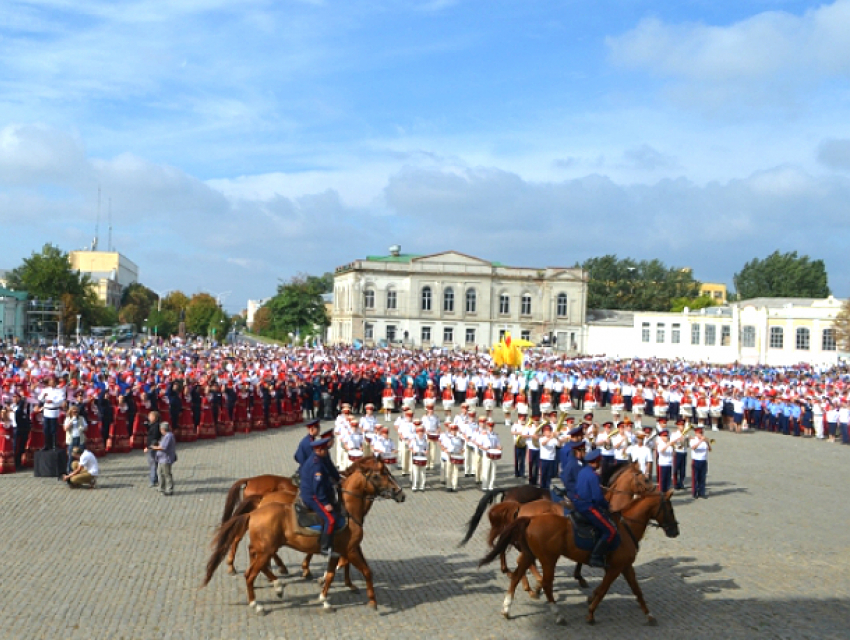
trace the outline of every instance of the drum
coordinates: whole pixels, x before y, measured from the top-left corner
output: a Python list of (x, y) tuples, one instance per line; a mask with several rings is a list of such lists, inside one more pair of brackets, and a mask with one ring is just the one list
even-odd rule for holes
[(595, 409), (596, 409), (597, 405), (596, 400), (591, 400), (593, 401), (585, 401), (583, 406), (583, 410), (591, 411)]
[(442, 401), (443, 407), (445, 411), (449, 411), (454, 405), (454, 400), (452, 399), (450, 400), (444, 400)]
[(388, 410), (392, 410), (394, 407), (394, 398), (390, 396), (382, 397), (382, 405), (383, 409)]
[(542, 414), (548, 414), (552, 407), (551, 403), (540, 403), (540, 410)]
[(716, 407), (712, 406), (709, 411), (709, 415), (713, 418), (718, 418), (722, 416), (722, 407)]
[(477, 406), (478, 401), (477, 396), (473, 396), (465, 398), (465, 401), (468, 406), (468, 407), (473, 408)]
[(697, 416), (697, 418), (701, 418), (704, 419), (708, 417), (708, 408), (704, 406), (698, 406), (696, 410)]
[(421, 455), (413, 455), (412, 458), (412, 463), (416, 466), (423, 467), (427, 465), (428, 460), (427, 456)]
[(496, 408), (495, 407), (495, 400), (493, 399), (485, 399), (483, 402), (483, 406), (485, 410), (491, 411)]
[(560, 403), (558, 408), (561, 413), (565, 413), (569, 411), (572, 407), (571, 403), (567, 402), (565, 403)]
[(518, 403), (516, 406), (518, 413), (520, 413), (526, 415), (528, 412), (528, 407), (527, 403)]
[(632, 411), (635, 416), (640, 416), (644, 414), (644, 410), (645, 404), (641, 401), (635, 401), (633, 405)]
[(502, 405), (502, 406), (505, 411), (510, 411), (513, 407), (513, 400), (505, 400)]
[(437, 433), (428, 433), (426, 438), (430, 441), (439, 441), (440, 435)]
[(435, 407), (436, 399), (434, 398), (426, 398), (423, 400), (423, 404), (425, 408), (431, 408)]
[(397, 463), (397, 456), (395, 452), (392, 453), (380, 454), (381, 461), (388, 465), (392, 465)]
[(364, 434), (364, 438), (367, 442), (371, 443), (373, 440), (375, 436), (376, 435), (370, 432), (368, 432)]
[(487, 457), (492, 460), (500, 460), (502, 453), (500, 449), (489, 449), (486, 453)]
[(413, 408), (415, 407), (416, 399), (415, 397), (404, 397), (402, 403), (403, 407), (408, 408)]
[(463, 465), (464, 463), (464, 455), (452, 454), (450, 456), (450, 462), (455, 465)]
[(668, 409), (668, 405), (654, 405), (654, 414), (656, 418), (665, 417), (666, 419)]
[(616, 404), (612, 404), (611, 406), (611, 410), (612, 412), (621, 413), (624, 411), (624, 404), (620, 403)]
[(354, 462), (362, 458), (364, 454), (361, 449), (349, 449), (348, 452), (349, 461)]

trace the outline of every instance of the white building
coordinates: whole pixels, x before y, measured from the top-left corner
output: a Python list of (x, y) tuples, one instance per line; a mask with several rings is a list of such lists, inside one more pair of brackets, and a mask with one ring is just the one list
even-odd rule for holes
[(824, 299), (792, 298), (758, 298), (739, 302), (726, 306), (678, 313), (609, 311), (595, 310), (587, 312), (587, 354), (617, 357), (652, 357), (721, 363), (762, 364), (772, 366), (790, 365), (805, 362), (813, 364), (835, 364), (839, 357), (832, 324), (842, 304), (841, 300), (831, 297)]
[(255, 314), (262, 306), (268, 302), (271, 298), (264, 298), (266, 299), (252, 300), (247, 300), (247, 312), (246, 325), (249, 329), (253, 329), (254, 318)]
[(553, 344), (560, 350), (578, 353), (584, 351), (583, 330), (586, 302), (586, 274), (579, 268), (531, 268), (511, 267), (451, 251), (425, 256), (402, 254), (398, 247), (392, 247), (389, 256), (371, 256), (337, 268), (334, 280), (334, 307), (328, 342), (350, 344), (357, 340), (366, 344), (403, 343), (416, 347), (490, 348), (506, 330), (539, 344)]

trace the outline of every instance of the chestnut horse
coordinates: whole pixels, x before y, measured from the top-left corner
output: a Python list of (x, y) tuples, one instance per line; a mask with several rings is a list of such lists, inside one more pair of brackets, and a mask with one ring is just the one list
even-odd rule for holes
[[(264, 613), (264, 608), (255, 600), (254, 581), (261, 571), (273, 583), (278, 597), (283, 598), (284, 585), (269, 570), (270, 559), (280, 547), (287, 546), (304, 553), (315, 554), (319, 552), (319, 535), (303, 535), (293, 524), (295, 517), (293, 504), (271, 503), (248, 513), (233, 517), (219, 526), (212, 543), (213, 551), (208, 561), (204, 586), (209, 582), (216, 569), (224, 559), (235, 538), (248, 532), (250, 536), (249, 551), (251, 561), (245, 575), (249, 606), (259, 614)], [(342, 483), (343, 502), (348, 515), (348, 526), (334, 536), (333, 547), (334, 554), (330, 556), (323, 588), (319, 598), (325, 609), (331, 609), (326, 597), (336, 571), (336, 554), (349, 561), (362, 573), (366, 582), (369, 606), (377, 608), (371, 570), (362, 554), (363, 519), (372, 501), (377, 497), (393, 498), (397, 502), (403, 502), (406, 496), (385, 465), (373, 456), (362, 460)]]
[[(510, 608), (517, 584), (536, 558), (541, 562), (543, 573), (542, 585), (551, 609), (556, 614), (555, 623), (562, 624), (566, 621), (558, 614), (553, 595), (554, 574), (557, 561), (562, 555), (575, 561), (586, 563), (592, 553), (575, 547), (571, 519), (556, 515), (546, 514), (533, 517), (519, 517), (501, 534), (493, 549), (481, 561), (479, 566), (491, 562), (510, 545), (519, 545), (521, 550), (518, 565), (503, 604), (502, 615), (506, 618), (510, 618)], [(655, 521), (670, 538), (679, 536), (679, 528), (670, 499), (673, 492), (669, 491), (663, 494), (656, 490), (636, 499), (619, 514), (618, 525), (621, 541), (617, 549), (607, 555), (608, 564), (603, 580), (588, 599), (589, 605), (586, 621), (591, 624), (595, 622), (594, 614), (611, 585), (622, 572), (646, 617), (647, 624), (655, 624), (655, 619), (649, 611), (638, 583), (633, 565), (639, 548), (638, 544), (651, 520)]]
[[(549, 492), (545, 489), (547, 497), (525, 502), (519, 500), (511, 502), (506, 495), (504, 501), (493, 506), (488, 513), (491, 527), (487, 544), (491, 549), (496, 539), (506, 527), (519, 517), (529, 517), (546, 513), (564, 516), (564, 503), (555, 503), (548, 499)], [(609, 480), (611, 487), (605, 492), (611, 512), (617, 512), (631, 503), (634, 497), (643, 495), (656, 486), (642, 474), (638, 465), (634, 463), (625, 466), (615, 472)], [(459, 546), (463, 546), (469, 541), (481, 519), (487, 496), (479, 502), (478, 509), (469, 521), (466, 534)], [(581, 588), (588, 588), (588, 584), (581, 574), (582, 562), (576, 564), (573, 576), (578, 581)], [(540, 589), (532, 591), (525, 576), (521, 579), (524, 589), (534, 598), (538, 597)], [(500, 557), (502, 573), (512, 576), (507, 566), (505, 552)], [(533, 563), (530, 569), (539, 583), (542, 578)]]

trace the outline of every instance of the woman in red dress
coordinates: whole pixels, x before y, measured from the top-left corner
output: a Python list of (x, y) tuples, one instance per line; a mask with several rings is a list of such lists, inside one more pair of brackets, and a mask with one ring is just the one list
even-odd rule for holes
[(198, 439), (213, 439), (217, 436), (212, 411), (212, 391), (208, 385), (204, 390), (201, 402), (201, 412), (200, 421), (198, 429)]
[(113, 402), (114, 419), (110, 427), (110, 431), (106, 446), (107, 452), (112, 453), (122, 453), (129, 452), (132, 448), (130, 444), (130, 439), (128, 431), (128, 413), (129, 409), (126, 396), (121, 396), (114, 400), (115, 396), (109, 400)]
[(182, 406), (179, 419), (179, 428), (176, 435), (177, 442), (192, 442), (196, 441), (198, 437), (194, 422), (194, 418), (192, 413), (191, 400), (191, 392), (187, 385), (183, 393)]
[(96, 392), (93, 388), (87, 391), (85, 405), (85, 418), (88, 424), (86, 443), (86, 448), (92, 452), (95, 456), (100, 457), (106, 455), (106, 448), (102, 437), (101, 428), (101, 420), (99, 411), (97, 407)]
[(247, 383), (242, 383), (237, 393), (237, 397), (234, 409), (234, 418), (235, 428), (238, 433), (249, 433), (251, 430), (251, 424), (249, 419), (248, 410), (249, 392)]
[(263, 405), (263, 383), (255, 385), (252, 396), (251, 424), (254, 431), (265, 431), (267, 427), (264, 414)]
[(135, 405), (135, 410), (132, 429), (131, 442), (132, 449), (144, 449), (146, 440), (147, 430), (145, 424), (150, 408), (150, 404), (140, 385), (136, 384), (132, 395), (128, 396), (128, 403), (131, 402)]

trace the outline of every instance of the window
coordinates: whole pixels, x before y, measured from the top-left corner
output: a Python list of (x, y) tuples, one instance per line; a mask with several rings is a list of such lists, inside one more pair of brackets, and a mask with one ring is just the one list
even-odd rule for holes
[(397, 309), (397, 292), (391, 289), (387, 291), (386, 308), (389, 310), (393, 310)]
[(364, 291), (364, 309), (375, 309), (375, 293), (373, 289), (368, 289)]
[(466, 294), (466, 313), (471, 314), (476, 313), (477, 309), (477, 295), (475, 289), (467, 289)]
[(728, 325), (721, 325), (721, 338), (720, 342), (721, 346), (730, 346), (731, 342), (731, 327)]
[(467, 328), (465, 331), (465, 344), (475, 344), (475, 328)]
[(656, 343), (665, 343), (665, 323), (657, 323), (656, 332)]
[(641, 338), (642, 342), (646, 343), (650, 343), (650, 323), (645, 321), (642, 325)]
[(443, 312), (454, 312), (454, 293), (452, 287), (445, 288), (443, 299)]
[(371, 323), (364, 323), (364, 339), (369, 340), (374, 340), (374, 325)]
[(531, 315), (531, 295), (526, 293), (527, 294), (523, 294), (521, 301), (521, 315)]
[(504, 329), (500, 329), (499, 332), (499, 342), (502, 342), (504, 339), (506, 334), (506, 330)]
[(422, 288), (421, 297), (421, 311), (431, 311), (432, 307), (432, 292), (430, 286), (426, 286)]
[(531, 339), (531, 331), (529, 330), (522, 330), (521, 333), (521, 339), (523, 340), (530, 341)]
[(453, 327), (445, 327), (443, 330), (443, 343), (453, 343)]
[(388, 343), (392, 343), (396, 341), (396, 325), (387, 325), (386, 330), (386, 339)]
[(833, 328), (828, 328), (823, 330), (822, 335), (822, 351), (836, 351), (837, 347), (836, 343), (835, 332)]
[(509, 296), (506, 294), (501, 294), (499, 300), (499, 314), (506, 315), (510, 313), (510, 307)]
[(431, 341), (431, 326), (422, 326), (421, 329), (421, 340), (424, 344)]
[(783, 327), (770, 327), (770, 333), (769, 344), (770, 348), (779, 349), (784, 349), (784, 336)]
[(691, 327), (691, 345), (700, 345), (700, 334), (701, 330), (700, 329), (701, 325), (697, 324), (693, 324)]
[(741, 339), (743, 348), (755, 348), (756, 344), (756, 333), (755, 326), (751, 325), (746, 325), (742, 327)]
[(705, 329), (705, 346), (714, 346), (716, 342), (716, 325), (712, 324), (706, 324)]
[(681, 334), (680, 323), (673, 323), (671, 329), (671, 344), (679, 344), (681, 339)]
[(810, 350), (810, 330), (804, 327), (800, 327), (796, 329), (796, 350)]
[(566, 317), (568, 314), (568, 299), (566, 293), (561, 293), (557, 295), (556, 312), (558, 317)]

